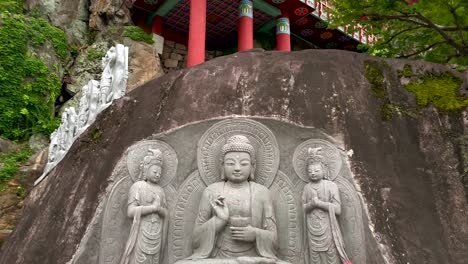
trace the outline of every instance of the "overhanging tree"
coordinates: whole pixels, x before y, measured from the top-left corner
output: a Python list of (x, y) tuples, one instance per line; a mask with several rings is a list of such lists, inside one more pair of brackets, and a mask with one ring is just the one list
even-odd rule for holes
[(360, 26), (370, 34), (377, 36), (378, 40), (374, 45), (367, 47), (370, 54), (385, 57), (420, 59), (443, 63), (453, 63), (468, 66), (468, 0), (462, 0), (332, 0), (328, 1), (334, 8), (330, 11), (333, 15), (332, 26), (349, 25), (357, 30)]

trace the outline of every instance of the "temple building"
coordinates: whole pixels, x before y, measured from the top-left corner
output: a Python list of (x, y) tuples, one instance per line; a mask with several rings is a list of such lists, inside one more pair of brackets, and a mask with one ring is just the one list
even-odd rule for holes
[(335, 29), (328, 29), (327, 27), (330, 16), (327, 12), (329, 7), (327, 1), (303, 0), (238, 0), (234, 1), (216, 0), (130, 0), (133, 4), (133, 21), (147, 32), (157, 35), (160, 43), (172, 43), (168, 46), (180, 45), (178, 47), (186, 47), (186, 57), (182, 62), (189, 67), (202, 63), (206, 60), (206, 50), (224, 51), (224, 54), (234, 51), (242, 51), (258, 47), (268, 47), (281, 51), (290, 51), (294, 44), (306, 48), (356, 50), (358, 44), (362, 43), (366, 44), (374, 42), (375, 38), (366, 34), (363, 30), (348, 34), (346, 26)]

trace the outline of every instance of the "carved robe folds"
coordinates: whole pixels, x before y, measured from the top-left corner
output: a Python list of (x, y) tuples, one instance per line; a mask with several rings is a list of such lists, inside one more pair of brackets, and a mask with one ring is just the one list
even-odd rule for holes
[(343, 245), (342, 236), (336, 218), (335, 211), (341, 211), (341, 202), (337, 185), (331, 181), (323, 180), (314, 188), (310, 183), (304, 187), (303, 196), (303, 203), (306, 204), (311, 201), (315, 195), (322, 201), (328, 203), (328, 210), (324, 210), (320, 208), (313, 209), (305, 215), (305, 229), (307, 233), (306, 237), (307, 241), (306, 263), (311, 264), (341, 264), (348, 260)]
[[(207, 259), (203, 262), (212, 263), (226, 263), (227, 259), (231, 259), (230, 263), (248, 262), (253, 263), (275, 263), (277, 259), (275, 255), (277, 244), (277, 233), (275, 216), (270, 191), (265, 187), (259, 184), (252, 182), (248, 182), (248, 187), (242, 190), (245, 194), (243, 198), (244, 205), (235, 202), (235, 197), (226, 193), (226, 185), (229, 183), (219, 182), (210, 185), (204, 191), (201, 199), (198, 217), (195, 224), (193, 245), (194, 251), (193, 255), (187, 260), (181, 261), (185, 263)], [(220, 195), (226, 197), (231, 216), (230, 220), (224, 228), (217, 233), (215, 223), (216, 219), (209, 200)], [(236, 241), (230, 236), (229, 227), (238, 225), (245, 226), (249, 224), (256, 229), (256, 238), (254, 242)], [(232, 214), (238, 212), (238, 223), (234, 223), (235, 220)], [(246, 221), (239, 221), (239, 218)]]
[(164, 246), (167, 227), (167, 223), (166, 219), (161, 218), (157, 213), (153, 213), (142, 215), (142, 207), (152, 205), (156, 205), (165, 207), (166, 201), (163, 189), (158, 186), (152, 186), (144, 181), (138, 181), (130, 188), (128, 202), (129, 206), (133, 206), (137, 209), (134, 217), (132, 226), (124, 255), (120, 264), (157, 264), (162, 263), (162, 259), (161, 250)]

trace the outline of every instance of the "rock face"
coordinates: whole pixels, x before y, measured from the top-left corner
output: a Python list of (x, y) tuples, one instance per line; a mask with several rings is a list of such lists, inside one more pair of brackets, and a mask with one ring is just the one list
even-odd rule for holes
[[(383, 121), (382, 101), (373, 94), (365, 69), (366, 62), (371, 61), (388, 65), (382, 83), (386, 83), (388, 97), (402, 105), (415, 110), (415, 95), (403, 89), (396, 72), (408, 64), (414, 69), (437, 72), (449, 71), (443, 66), (429, 63), (379, 59), (355, 53), (327, 50), (313, 50), (289, 53), (252, 51), (214, 59), (200, 66), (171, 73), (143, 85), (120, 99), (99, 115), (95, 123), (75, 141), (68, 154), (46, 180), (33, 190), (26, 202), (23, 217), (0, 251), (0, 263), (79, 263), (84, 244), (89, 241), (97, 213), (102, 207), (112, 185), (111, 176), (128, 147), (141, 140), (156, 138), (201, 121), (232, 116), (246, 116), (267, 124), (275, 123), (275, 133), (292, 134), (295, 142), (305, 141), (309, 136), (285, 129), (284, 122), (327, 134), (333, 137), (350, 156), (348, 164), (356, 186), (362, 194), (364, 208), (367, 213), (367, 263), (381, 263), (384, 258), (389, 263), (464, 263), (468, 256), (468, 207), (461, 179), (463, 163), (458, 142), (465, 129), (461, 113), (443, 114), (431, 105), (409, 115), (396, 110), (391, 118)], [(195, 146), (201, 133), (179, 133), (180, 141), (189, 146)], [(189, 159), (191, 152), (178, 153), (180, 164), (192, 169), (196, 166), (196, 161)], [(92, 256), (98, 255), (98, 248), (88, 248), (88, 259), (98, 263)], [(289, 159), (292, 151), (287, 149), (282, 159)], [(286, 146), (291, 142), (278, 142)]]
[(131, 40), (132, 39), (125, 38), (123, 44), (129, 47), (129, 74), (127, 88), (127, 92), (129, 92), (145, 83), (146, 82), (155, 78), (160, 77), (164, 73), (160, 62), (159, 57), (155, 50), (154, 46), (144, 43)]
[(80, 44), (84, 44), (87, 38), (89, 14), (88, 7), (89, 9), (89, 1), (83, 0), (74, 1), (72, 0), (63, 1), (45, 0), (28, 0), (24, 2), (24, 6), (27, 11), (30, 11), (36, 8), (43, 14), (46, 15), (52, 24), (63, 29), (68, 35), (70, 43), (77, 45)]

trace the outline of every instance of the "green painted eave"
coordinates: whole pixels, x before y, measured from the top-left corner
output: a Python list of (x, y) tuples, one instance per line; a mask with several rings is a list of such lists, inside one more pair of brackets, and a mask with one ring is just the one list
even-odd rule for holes
[(254, 8), (258, 9), (274, 17), (281, 15), (281, 10), (261, 0), (254, 0), (253, 2)]
[(276, 28), (276, 18), (269, 21), (256, 30), (256, 32), (271, 33), (272, 30), (275, 26)]
[[(178, 3), (181, 0), (168, 0), (162, 4), (156, 11), (149, 14), (147, 18), (147, 24), (150, 25), (152, 24), (152, 21), (155, 16), (159, 16), (163, 17), (167, 15)], [(254, 2), (253, 0), (254, 8), (255, 8), (260, 10), (271, 16), (275, 17), (275, 18), (280, 15), (281, 15), (281, 10), (261, 0), (255, 0)], [(272, 27), (270, 24), (268, 29), (271, 29)], [(270, 23), (269, 21), (267, 24)], [(276, 24), (276, 22), (273, 23)]]
[(147, 20), (147, 24), (150, 25), (152, 24), (152, 21), (155, 16), (159, 16), (163, 17), (167, 15), (178, 3), (181, 0), (168, 0), (162, 4), (155, 12), (149, 14)]

